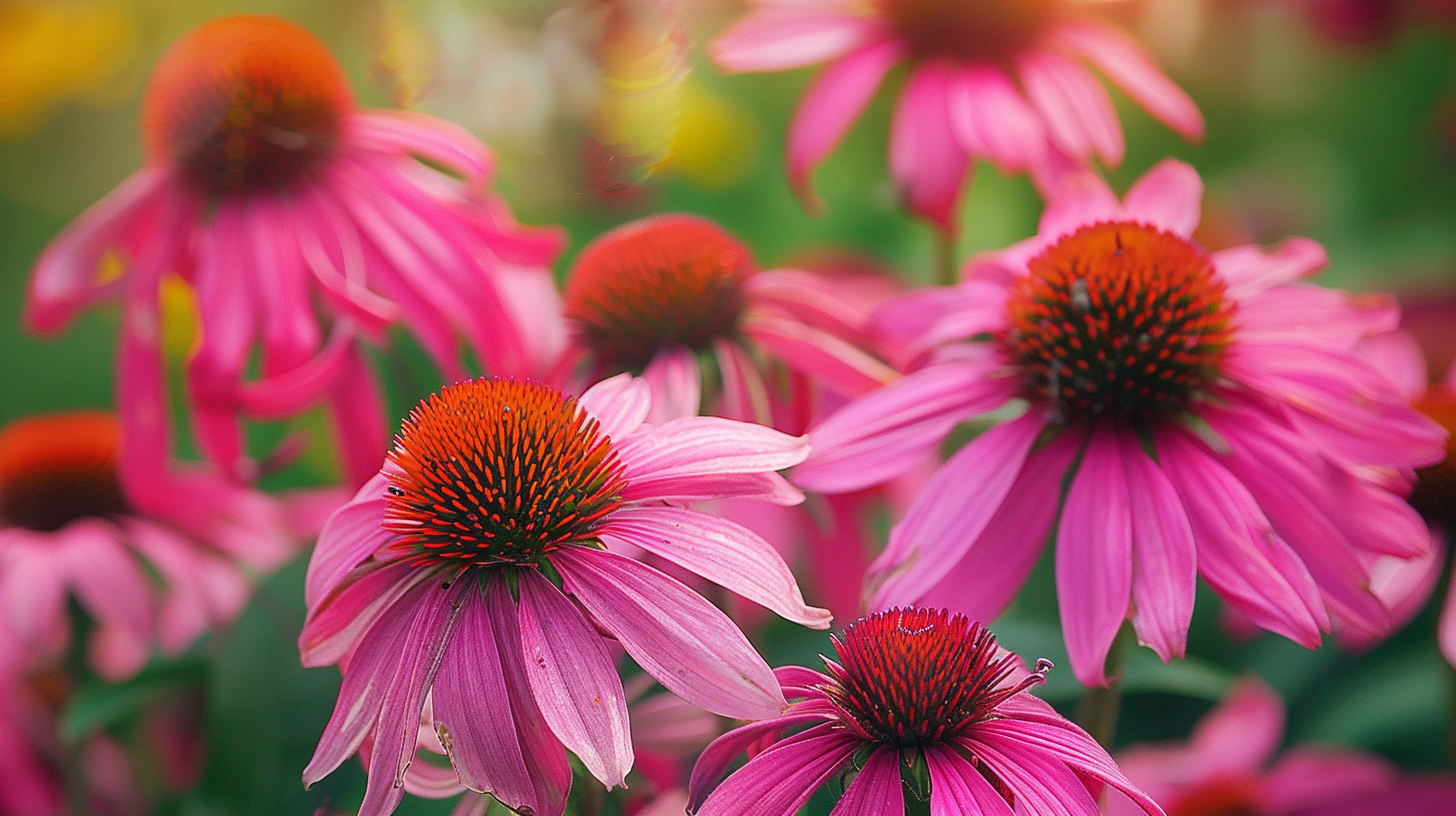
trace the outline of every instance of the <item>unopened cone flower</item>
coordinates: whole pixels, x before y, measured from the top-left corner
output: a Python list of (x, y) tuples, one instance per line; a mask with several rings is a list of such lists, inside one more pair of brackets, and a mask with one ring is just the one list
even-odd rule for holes
[(756, 719), (776, 715), (785, 703), (769, 668), (725, 615), (683, 584), (613, 549), (644, 550), (802, 624), (827, 629), (828, 613), (806, 606), (788, 567), (767, 543), (740, 526), (681, 506), (693, 502), (747, 495), (789, 505), (803, 499), (776, 471), (802, 461), (807, 441), (758, 426), (719, 418), (690, 417), (647, 426), (651, 395), (645, 382), (622, 374), (571, 398), (543, 384), (503, 379), (467, 381), (444, 388), (411, 412), (383, 469), (327, 525), (311, 560), (306, 586), (309, 613), (299, 644), (305, 665), (341, 664), (345, 680), (334, 712), (304, 777), (311, 785), (368, 743), (369, 782), (360, 814), (390, 813), (400, 800), (427, 695), (434, 723), (462, 786), (494, 797), (519, 812), (556, 816), (563, 811), (571, 778), (568, 749), (606, 786), (620, 785), (633, 762), (624, 694), (605, 635), (614, 638), (642, 668), (687, 702), (722, 716)]

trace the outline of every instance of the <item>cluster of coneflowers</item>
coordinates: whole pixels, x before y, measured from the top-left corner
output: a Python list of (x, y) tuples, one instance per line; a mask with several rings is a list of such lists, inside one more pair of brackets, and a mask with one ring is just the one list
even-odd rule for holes
[[(460, 127), (418, 114), (359, 110), (334, 59), (308, 31), (272, 17), (226, 17), (186, 34), (154, 70), (144, 107), (147, 165), (64, 230), (37, 260), (25, 316), (35, 331), (58, 332), (83, 308), (121, 303), (115, 412), (22, 419), (0, 435), (0, 681), (16, 688), (0, 718), (8, 812), (45, 814), (61, 807), (41, 749), (21, 737), (30, 699), (20, 678), (68, 653), (73, 597), (92, 622), (83, 651), (99, 674), (120, 680), (238, 615), (253, 576), (275, 569), (315, 536), (299, 650), (305, 666), (340, 666), (343, 688), (302, 781), (313, 784), (356, 755), (368, 770), (361, 815), (390, 814), (406, 794), (461, 797), (458, 813), (563, 814), (574, 784), (622, 785), (655, 737), (711, 714), (743, 723), (704, 747), (690, 778), (655, 781), (654, 813), (792, 816), (822, 786), (838, 792), (833, 813), (1062, 816), (1130, 806), (1150, 814), (1316, 813), (1331, 797), (1288, 801), (1289, 780), (1254, 773), (1278, 743), (1277, 705), (1257, 686), (1248, 746), (1226, 712), (1215, 714), (1177, 764), (1134, 755), (1125, 774), (1093, 737), (1030, 693), (1052, 667), (1005, 652), (988, 630), (1053, 540), (1058, 601), (1072, 672), (1092, 688), (1110, 683), (1109, 651), (1125, 624), (1166, 662), (1183, 656), (1199, 576), (1246, 622), (1314, 648), (1326, 633), (1370, 643), (1401, 625), (1412, 598), (1381, 593), (1379, 575), (1432, 562), (1436, 544), (1406, 497), (1417, 472), (1444, 459), (1447, 432), (1411, 406), (1393, 302), (1300, 282), (1325, 264), (1323, 249), (1308, 240), (1207, 251), (1194, 240), (1203, 185), (1191, 166), (1168, 159), (1118, 197), (1095, 171), (1122, 158), (1122, 129), (1093, 67), (1183, 136), (1202, 135), (1198, 109), (1126, 36), (1059, 0), (759, 0), (710, 49), (727, 70), (776, 70), (822, 62), (788, 131), (788, 175), (808, 199), (811, 175), (898, 63), (911, 66), (890, 130), (889, 168), (908, 208), (949, 231), (974, 159), (1030, 174), (1048, 202), (1036, 236), (966, 262), (956, 283), (916, 290), (756, 265), (751, 249), (710, 220), (674, 213), (645, 218), (598, 236), (579, 253), (560, 292), (550, 269), (565, 243), (559, 230), (522, 227), (490, 187), (491, 153)], [(253, 481), (287, 450), (249, 457), (244, 422), (325, 410), (348, 489), (267, 494)], [(813, 551), (812, 591), (843, 617), (822, 669), (769, 666), (740, 628), (758, 606), (807, 628), (829, 629), (830, 612), (807, 604), (783, 552)], [(403, 332), (421, 344), (447, 383), (403, 418), (393, 441), (370, 351)], [(170, 363), (162, 342), (162, 291), (180, 281), (193, 296), (201, 332), (183, 365), (181, 398), (203, 462), (174, 455)], [(867, 565), (861, 507), (908, 496), (885, 548)], [(1396, 773), (1368, 758), (1346, 758), (1362, 802), (1389, 801)], [(1442, 813), (1456, 788), (1430, 782), (1404, 806)], [(974, 418), (984, 430), (941, 462), (951, 431)], [(672, 695), (642, 696), (642, 679), (621, 679), (625, 656)]]

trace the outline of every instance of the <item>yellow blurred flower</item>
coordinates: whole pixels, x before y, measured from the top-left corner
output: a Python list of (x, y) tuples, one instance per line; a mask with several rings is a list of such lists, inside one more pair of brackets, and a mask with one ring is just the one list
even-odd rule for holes
[(138, 38), (135, 22), (123, 4), (106, 0), (0, 0), (0, 138), (17, 139), (27, 136), (44, 124), (57, 106), (69, 101), (104, 102), (114, 79), (137, 52)]

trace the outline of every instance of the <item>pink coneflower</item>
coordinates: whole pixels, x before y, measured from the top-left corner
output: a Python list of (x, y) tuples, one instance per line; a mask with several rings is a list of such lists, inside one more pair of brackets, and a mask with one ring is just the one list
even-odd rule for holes
[[(598, 236), (577, 257), (566, 285), (565, 314), (577, 342), (577, 353), (592, 380), (624, 371), (639, 373), (652, 385), (655, 420), (697, 413), (702, 397), (702, 364), (718, 375), (707, 383), (710, 409), (720, 415), (800, 432), (815, 401), (807, 392), (812, 382), (843, 398), (863, 393), (893, 380), (897, 372), (861, 347), (855, 297), (836, 291), (832, 282), (809, 272), (785, 269), (759, 271), (747, 246), (711, 221), (684, 213), (645, 217)], [(791, 379), (787, 399), (769, 384), (772, 374), (759, 359), (782, 361)]]
[(1021, 586), (1055, 524), (1059, 606), (1073, 671), (1086, 684), (1105, 684), (1103, 660), (1124, 618), (1165, 661), (1183, 653), (1197, 574), (1256, 624), (1313, 648), (1334, 617), (1344, 626), (1379, 634), (1389, 631), (1389, 611), (1367, 584), (1379, 556), (1418, 557), (1432, 546), (1422, 520), (1401, 498), (1413, 469), (1441, 459), (1445, 431), (1412, 409), (1398, 387), (1355, 352), (1361, 338), (1393, 328), (1399, 314), (1392, 302), (1293, 282), (1322, 268), (1326, 257), (1317, 243), (1295, 238), (1270, 253), (1249, 245), (1207, 254), (1188, 238), (1198, 223), (1201, 183), (1192, 167), (1168, 160), (1145, 175), (1120, 203), (1101, 180), (1088, 175), (1047, 208), (1038, 236), (970, 264), (966, 283), (917, 295), (884, 313), (885, 321), (914, 329), (931, 360), (921, 370), (836, 412), (812, 432), (813, 454), (794, 476), (800, 486), (827, 492), (851, 491), (891, 477), (936, 447), (961, 420), (1005, 408), (990, 428), (946, 462), (892, 533), (889, 547), (872, 568), (873, 608), (919, 602), (949, 605), (988, 620), (1000, 612)]
[[(141, 669), (157, 645), (164, 654), (178, 654), (204, 632), (230, 622), (240, 611), (250, 591), (245, 568), (266, 572), (284, 563), (311, 535), (307, 521), (298, 517), (293, 496), (279, 499), (198, 473), (150, 474), (141, 480), (119, 470), (120, 427), (112, 414), (91, 411), (33, 416), (13, 422), (0, 431), (0, 613), (34, 663), (58, 658), (71, 640), (67, 599), (73, 596), (96, 624), (86, 646), (92, 667), (111, 680), (125, 679)], [(176, 507), (126, 489), (131, 481), (165, 484)]]
[[(1103, 749), (1089, 735), (1024, 690), (1042, 681), (1051, 666), (1043, 660), (1029, 676), (1016, 656), (998, 648), (992, 633), (965, 617), (942, 610), (896, 608), (858, 620), (833, 639), (838, 662), (824, 658), (828, 675), (795, 666), (775, 671), (791, 703), (783, 715), (739, 728), (714, 741), (699, 759), (690, 784), (690, 810), (701, 816), (791, 816), (829, 779), (853, 775), (832, 815), (903, 814), (906, 791), (929, 801), (930, 813), (1047, 816), (1095, 816), (1104, 785), (1122, 790), (1151, 814), (1163, 814), (1156, 804), (1127, 781)], [(748, 763), (718, 784), (737, 756), (749, 749)]]
[(449, 379), (463, 377), (459, 351), (461, 337), (492, 373), (532, 373), (558, 353), (565, 340), (561, 325), (538, 315), (523, 319), (527, 305), (556, 302), (547, 265), (562, 244), (556, 231), (523, 231), (501, 201), (485, 189), (493, 164), (488, 149), (455, 125), (416, 114), (359, 111), (340, 67), (312, 34), (279, 18), (238, 16), (206, 23), (175, 43), (156, 68), (145, 95), (143, 125), (149, 158), (146, 166), (66, 228), (39, 258), (31, 283), (26, 319), (36, 331), (58, 331), (83, 307), (120, 296), (129, 327), (117, 371), (123, 422), (130, 426), (137, 367), (160, 352), (158, 296), (163, 276), (173, 272), (192, 287), (202, 330), (186, 369), (198, 445), (208, 457), (234, 476), (248, 476), (238, 415), (279, 418), (324, 401), (335, 424), (345, 471), (357, 485), (373, 474), (388, 442), (381, 398), (361, 341), (381, 339), (392, 324), (407, 326)]
[(955, 210), (973, 159), (987, 159), (1006, 171), (1029, 170), (1044, 190), (1052, 190), (1063, 170), (1088, 163), (1095, 154), (1108, 165), (1117, 165), (1125, 152), (1121, 127), (1107, 92), (1082, 62), (1090, 63), (1157, 118), (1190, 140), (1202, 137), (1205, 123), (1193, 102), (1157, 68), (1134, 41), (1079, 9), (1077, 0), (825, 0), (809, 3), (786, 0), (753, 0), (754, 10), (712, 43), (713, 57), (731, 71), (773, 71), (833, 61), (811, 84), (789, 128), (787, 163), (791, 182), (807, 197), (814, 168), (827, 156), (870, 101), (890, 68), (909, 61), (912, 72), (896, 104), (889, 146), (890, 170), (910, 208), (948, 230), (954, 230)]
[(651, 400), (647, 384), (622, 374), (571, 398), (545, 385), (513, 380), (474, 380), (448, 386), (424, 402), (408, 417), (384, 468), (326, 526), (311, 561), (306, 588), (309, 615), (299, 642), (305, 665), (342, 664), (345, 679), (336, 708), (303, 779), (311, 785), (372, 739), (369, 782), (361, 814), (389, 813), (399, 801), (426, 695), (431, 695), (434, 721), (462, 786), (489, 793), (518, 812), (560, 815), (571, 780), (566, 748), (608, 787), (621, 784), (633, 761), (624, 694), (605, 637), (613, 637), (649, 674), (689, 703), (735, 719), (775, 716), (784, 702), (770, 670), (728, 618), (700, 596), (657, 570), (611, 550), (626, 545), (649, 552), (807, 626), (828, 628), (828, 613), (806, 606), (788, 568), (767, 543), (740, 526), (677, 505), (742, 495), (791, 504), (803, 498), (775, 472), (803, 460), (807, 441), (762, 427), (723, 419), (691, 417), (645, 426)]
[[(1223, 701), (1197, 725), (1188, 743), (1163, 746), (1136, 746), (1120, 754), (1117, 760), (1128, 777), (1164, 806), (1169, 816), (1400, 816), (1456, 812), (1456, 782), (1446, 779), (1403, 776), (1387, 761), (1371, 754), (1330, 747), (1298, 746), (1274, 758), (1283, 739), (1285, 713), (1282, 699), (1257, 677), (1247, 677), (1236, 683)], [(1106, 816), (1135, 816), (1137, 808), (1116, 794), (1107, 800)]]

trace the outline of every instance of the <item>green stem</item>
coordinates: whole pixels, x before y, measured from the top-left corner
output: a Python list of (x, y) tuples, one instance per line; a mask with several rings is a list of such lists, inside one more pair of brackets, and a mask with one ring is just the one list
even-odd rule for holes
[(941, 285), (953, 285), (959, 281), (957, 250), (957, 236), (937, 228), (935, 232), (935, 254), (936, 282)]
[(1110, 753), (1116, 732), (1121, 703), (1121, 670), (1128, 643), (1132, 636), (1131, 626), (1125, 622), (1110, 647), (1105, 663), (1105, 672), (1112, 679), (1107, 687), (1095, 687), (1087, 689), (1078, 707), (1077, 722)]

